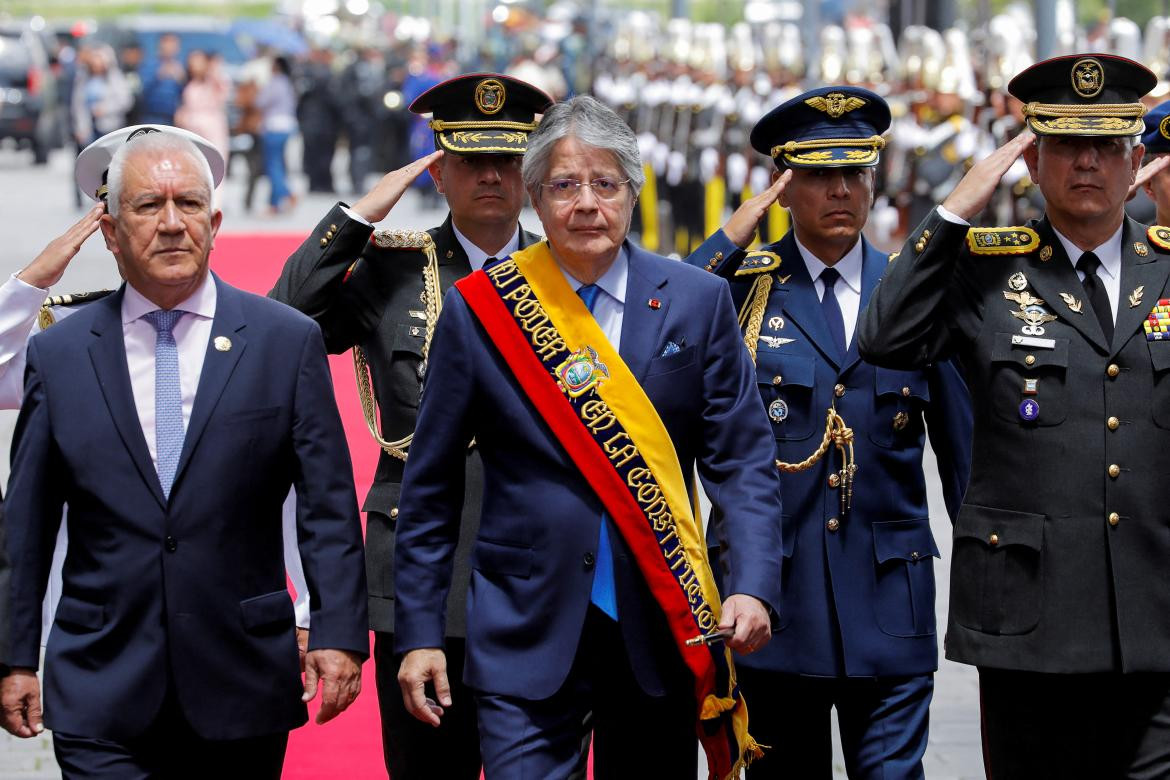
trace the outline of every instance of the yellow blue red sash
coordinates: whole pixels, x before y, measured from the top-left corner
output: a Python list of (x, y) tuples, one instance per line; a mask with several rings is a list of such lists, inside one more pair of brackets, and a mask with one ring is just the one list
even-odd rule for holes
[(697, 733), (707, 755), (710, 777), (720, 780), (738, 776), (739, 767), (760, 753), (747, 731), (747, 709), (739, 692), (730, 651), (720, 644), (688, 646), (685, 640), (717, 630), (721, 602), (708, 563), (703, 536), (693, 514), (681, 468), (670, 436), (648, 397), (558, 268), (544, 241), (520, 251), (455, 283), (528, 397), (600, 499), (630, 549), (653, 596), (667, 618), (677, 649), (694, 677)]

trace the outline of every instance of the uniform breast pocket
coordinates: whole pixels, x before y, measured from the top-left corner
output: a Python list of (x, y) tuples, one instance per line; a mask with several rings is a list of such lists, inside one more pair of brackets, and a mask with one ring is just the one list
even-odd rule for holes
[[(389, 392), (394, 403), (410, 408), (418, 408), (421, 396), (423, 361), (423, 350), (426, 334), (425, 326), (420, 320), (418, 324), (404, 323), (398, 325), (395, 330), (389, 366), (375, 366), (376, 356), (369, 356), (373, 371), (380, 372), (389, 369)], [(386, 387), (386, 382), (378, 382), (379, 387)]]
[(1013, 343), (1013, 333), (996, 333), (992, 351), (992, 369), (990, 399), (996, 415), (1007, 421), (1025, 425), (1050, 426), (1062, 423), (1067, 415), (1066, 380), (1068, 368), (1068, 339), (1054, 339), (1051, 349)]
[(1154, 375), (1154, 383), (1151, 408), (1153, 420), (1158, 427), (1170, 429), (1170, 342), (1155, 341), (1147, 343), (1151, 359)]
[(875, 559), (875, 614), (877, 622), (882, 631), (893, 636), (915, 636), (931, 634), (935, 632), (935, 585), (932, 560), (940, 555), (930, 529), (929, 518), (912, 519), (878, 522), (872, 524)]
[(814, 409), (815, 386), (815, 365), (813, 357), (796, 355), (780, 356), (761, 350), (757, 354), (757, 383), (776, 438), (781, 441), (794, 441), (806, 439), (813, 435), (814, 431), (822, 429), (825, 413), (824, 409)]
[(887, 448), (895, 448), (910, 443), (916, 443), (923, 431), (922, 412), (930, 400), (929, 384), (923, 371), (903, 371), (875, 368), (875, 385), (874, 410), (869, 427), (869, 437), (874, 444)]

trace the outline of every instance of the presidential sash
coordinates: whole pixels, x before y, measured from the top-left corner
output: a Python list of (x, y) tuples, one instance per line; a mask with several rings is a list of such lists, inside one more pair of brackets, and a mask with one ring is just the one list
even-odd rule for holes
[(583, 303), (566, 282), (545, 242), (540, 242), (464, 278), (455, 285), (510, 368), (521, 387), (597, 495), (631, 551), (650, 590), (668, 622), (678, 650), (694, 678), (698, 736), (707, 756), (710, 779), (723, 780), (737, 776), (740, 768), (761, 752), (747, 732), (747, 709), (738, 688), (730, 650), (721, 644), (687, 646), (687, 640), (717, 630), (721, 605), (707, 559), (703, 535), (696, 522), (673, 443), (653, 405)]

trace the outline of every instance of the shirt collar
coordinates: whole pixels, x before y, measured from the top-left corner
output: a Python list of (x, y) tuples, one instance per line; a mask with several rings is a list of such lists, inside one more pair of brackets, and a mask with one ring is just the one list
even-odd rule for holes
[[(217, 295), (215, 281), (209, 271), (200, 286), (186, 299), (178, 304), (175, 309), (194, 314), (205, 319), (213, 319), (215, 315)], [(139, 319), (145, 314), (159, 309), (159, 306), (148, 299), (127, 282), (122, 304), (122, 323), (127, 324)]]
[[(1101, 270), (1111, 279), (1119, 279), (1121, 262), (1121, 235), (1124, 225), (1124, 220), (1114, 233), (1103, 243), (1093, 250), (1100, 263)], [(1075, 268), (1077, 262), (1084, 252), (1069, 239), (1053, 227), (1053, 231), (1063, 246), (1070, 261)]]
[[(452, 219), (451, 226), (456, 237), (468, 259), (472, 271), (480, 270), (490, 256), (459, 231)], [(502, 258), (509, 256), (519, 248), (519, 223), (517, 222), (516, 228), (512, 236), (502, 249), (493, 257)]]
[[(609, 268), (595, 283), (601, 290), (624, 306), (626, 295), (629, 269), (628, 262), (628, 251), (624, 243), (623, 244), (614, 263)], [(577, 292), (585, 284), (573, 276), (563, 267), (557, 264), (572, 289)]]
[[(861, 294), (863, 243), (859, 236), (853, 247), (833, 266), (839, 273), (843, 281), (856, 293)], [(821, 274), (828, 266), (818, 258), (800, 242), (799, 238), (794, 233), (794, 239), (811, 278), (815, 282)]]

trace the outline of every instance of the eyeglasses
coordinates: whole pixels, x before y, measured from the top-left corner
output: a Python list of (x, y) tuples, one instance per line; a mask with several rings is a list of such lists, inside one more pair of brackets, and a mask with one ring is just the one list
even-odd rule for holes
[(584, 182), (574, 179), (555, 179), (540, 185), (547, 189), (551, 200), (560, 203), (567, 203), (579, 196), (581, 186), (590, 187), (597, 199), (608, 201), (617, 198), (621, 192), (624, 185), (628, 184), (631, 179), (617, 180), (607, 177), (601, 177), (588, 182)]

